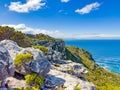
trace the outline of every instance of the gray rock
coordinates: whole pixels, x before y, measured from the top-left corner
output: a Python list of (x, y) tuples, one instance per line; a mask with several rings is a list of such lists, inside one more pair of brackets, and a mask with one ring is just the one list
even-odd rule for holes
[(22, 48), (18, 46), (16, 42), (9, 40), (4, 40), (0, 42), (0, 45), (4, 46), (8, 51), (11, 57), (14, 59), (14, 58), (22, 49)]
[(59, 52), (51, 49), (49, 49), (47, 58), (49, 58), (47, 59), (51, 61), (62, 60), (62, 53)]
[(50, 64), (48, 60), (46, 58), (43, 52), (37, 49), (31, 48), (23, 48), (18, 46), (17, 43), (14, 42), (10, 40), (4, 40), (0, 42), (0, 45), (4, 46), (9, 52), (11, 57), (14, 59), (18, 53), (19, 54), (23, 53), (21, 54), (30, 53), (33, 55), (33, 59), (32, 60), (21, 65), (15, 66), (15, 68), (16, 72), (17, 72), (24, 75), (31, 73), (33, 73), (33, 72), (43, 76), (47, 76), (45, 75), (49, 72), (50, 68)]
[(45, 85), (44, 83), (46, 89), (47, 88), (56, 88), (56, 86), (64, 85), (65, 81), (64, 79), (57, 77), (53, 76), (55, 75), (50, 75), (50, 74), (46, 77), (45, 81)]
[(27, 48), (23, 49), (20, 53), (19, 51), (19, 55), (21, 53), (25, 54), (26, 53), (31, 53), (33, 55), (33, 59), (30, 61), (25, 63), (20, 67), (16, 68), (17, 71), (22, 74), (25, 75), (29, 73), (35, 72), (36, 73), (43, 76), (47, 76), (46, 75), (50, 70), (50, 63), (49, 62), (45, 57), (42, 51), (38, 50), (39, 49), (30, 48)]
[[(51, 86), (59, 85), (56, 87), (65, 87), (64, 90), (74, 90), (74, 89), (77, 84), (79, 88), (80, 86), (81, 90), (96, 90), (95, 86), (93, 86), (95, 85), (87, 81), (77, 77), (69, 74), (67, 73), (62, 72), (57, 70), (52, 70), (49, 72), (50, 78), (50, 80), (48, 76), (48, 78), (49, 80), (47, 81), (52, 81), (46, 85), (48, 86), (53, 85)], [(62, 83), (58, 81), (61, 80), (61, 82), (63, 78), (63, 81), (66, 81), (64, 82), (62, 82)], [(53, 90), (60, 90), (58, 89), (50, 89)], [(59, 79), (54, 79), (57, 78)], [(51, 77), (52, 76), (54, 77)], [(54, 84), (55, 83), (57, 84)]]
[(63, 72), (65, 72), (73, 75), (79, 77), (85, 77), (83, 76), (89, 72), (87, 70), (82, 64), (73, 62), (68, 60), (69, 61), (63, 61), (67, 63), (59, 63), (60, 65), (60, 67), (57, 67), (57, 69)]
[(5, 83), (4, 81), (7, 77), (15, 75), (14, 74), (14, 67), (13, 60), (10, 56), (7, 50), (1, 45), (0, 46), (0, 87), (4, 87)]

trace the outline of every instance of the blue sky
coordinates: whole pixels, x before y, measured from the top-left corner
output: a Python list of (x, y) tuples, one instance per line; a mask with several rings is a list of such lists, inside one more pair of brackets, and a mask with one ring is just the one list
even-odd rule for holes
[(62, 38), (66, 38), (85, 39), (120, 39), (120, 4), (120, 0), (0, 0), (0, 25), (8, 25), (13, 27), (17, 30), (20, 30), (26, 33), (40, 33), (48, 34), (55, 37)]

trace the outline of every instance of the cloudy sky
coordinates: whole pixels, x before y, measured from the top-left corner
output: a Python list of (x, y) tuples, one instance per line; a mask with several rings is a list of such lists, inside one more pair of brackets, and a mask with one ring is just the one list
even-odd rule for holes
[(7, 25), (13, 27), (17, 30), (19, 30), (25, 33), (32, 33), (30, 34), (42, 33), (50, 35), (58, 38), (77, 39), (120, 39), (120, 9), (120, 0), (0, 0), (0, 25), (5, 26)]

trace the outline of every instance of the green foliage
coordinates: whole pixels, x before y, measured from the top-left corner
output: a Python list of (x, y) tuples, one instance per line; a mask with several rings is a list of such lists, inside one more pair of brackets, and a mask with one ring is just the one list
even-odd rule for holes
[(36, 33), (35, 38), (41, 40), (46, 40), (50, 41), (55, 40), (55, 39), (47, 35), (41, 34), (37, 34)]
[(13, 90), (40, 90), (39, 87), (35, 86), (33, 87), (29, 88), (31, 87), (23, 88), (16, 88)]
[(20, 54), (16, 55), (16, 56), (14, 60), (15, 67), (16, 66), (22, 64), (22, 63), (31, 61), (33, 57), (31, 57), (33, 56), (29, 53), (25, 54)]
[(72, 67), (68, 70), (69, 75), (70, 73), (71, 75), (74, 71)]
[(65, 47), (61, 47), (57, 45), (53, 45), (55, 46), (52, 46), (52, 49), (62, 53), (63, 54), (62, 57), (63, 59), (68, 60), (74, 61), (80, 63), (81, 62), (81, 58), (79, 57), (77, 57), (73, 54)]
[(95, 84), (97, 88), (97, 90), (120, 90), (120, 75), (115, 74), (106, 70), (102, 68), (94, 62), (94, 61), (91, 54), (88, 52), (86, 50), (75, 47), (67, 47), (68, 50), (73, 54), (74, 54), (74, 56), (78, 57), (78, 56), (82, 58), (82, 64), (86, 67), (89, 72), (89, 73), (85, 75), (85, 78), (89, 81)]
[(27, 83), (31, 84), (35, 84), (39, 86), (40, 88), (42, 84), (43, 84), (44, 80), (45, 79), (41, 76), (37, 76), (37, 74), (29, 74), (25, 76), (25, 79)]
[(25, 34), (20, 31), (15, 31), (15, 29), (7, 26), (0, 26), (0, 41), (4, 40), (5, 39), (12, 40), (16, 42), (17, 42), (18, 45), (22, 47), (29, 47), (33, 45), (40, 45), (39, 41), (40, 42), (41, 41), (45, 41), (47, 42), (43, 45), (46, 46), (47, 44), (47, 47), (50, 43), (55, 42), (61, 41), (58, 39), (56, 39), (47, 35), (43, 34), (39, 33), (41, 34), (31, 35), (33, 34)]
[(22, 47), (26, 47), (31, 46), (31, 44), (30, 40), (26, 35), (19, 31), (15, 31), (15, 29), (7, 26), (0, 26), (0, 41), (5, 39), (12, 40), (16, 42), (18, 42), (16, 43)]
[(19, 31), (15, 31), (17, 32), (14, 32), (14, 34), (11, 39), (12, 40), (18, 43), (19, 46), (24, 47), (28, 47), (32, 45), (32, 44), (29, 38), (23, 33)]
[(32, 46), (36, 49), (38, 49), (42, 51), (43, 51), (47, 56), (48, 50), (49, 49), (43, 46)]
[(74, 90), (82, 90), (78, 87), (78, 83), (74, 88)]
[(0, 41), (6, 39), (11, 39), (11, 38), (14, 34), (15, 31), (14, 28), (11, 28), (7, 26), (1, 27), (0, 25)]
[(120, 90), (120, 87), (115, 86), (107, 84), (103, 85), (105, 86), (98, 86), (98, 90)]
[(55, 64), (56, 67), (60, 67), (60, 64)]

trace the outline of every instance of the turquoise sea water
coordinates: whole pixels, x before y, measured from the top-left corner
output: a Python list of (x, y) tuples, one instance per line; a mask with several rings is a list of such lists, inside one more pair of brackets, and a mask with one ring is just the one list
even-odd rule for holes
[(100, 66), (104, 67), (104, 68), (116, 73), (120, 74), (120, 40), (65, 40), (66, 45), (79, 46), (77, 47), (83, 48), (89, 51), (92, 55), (94, 59)]

